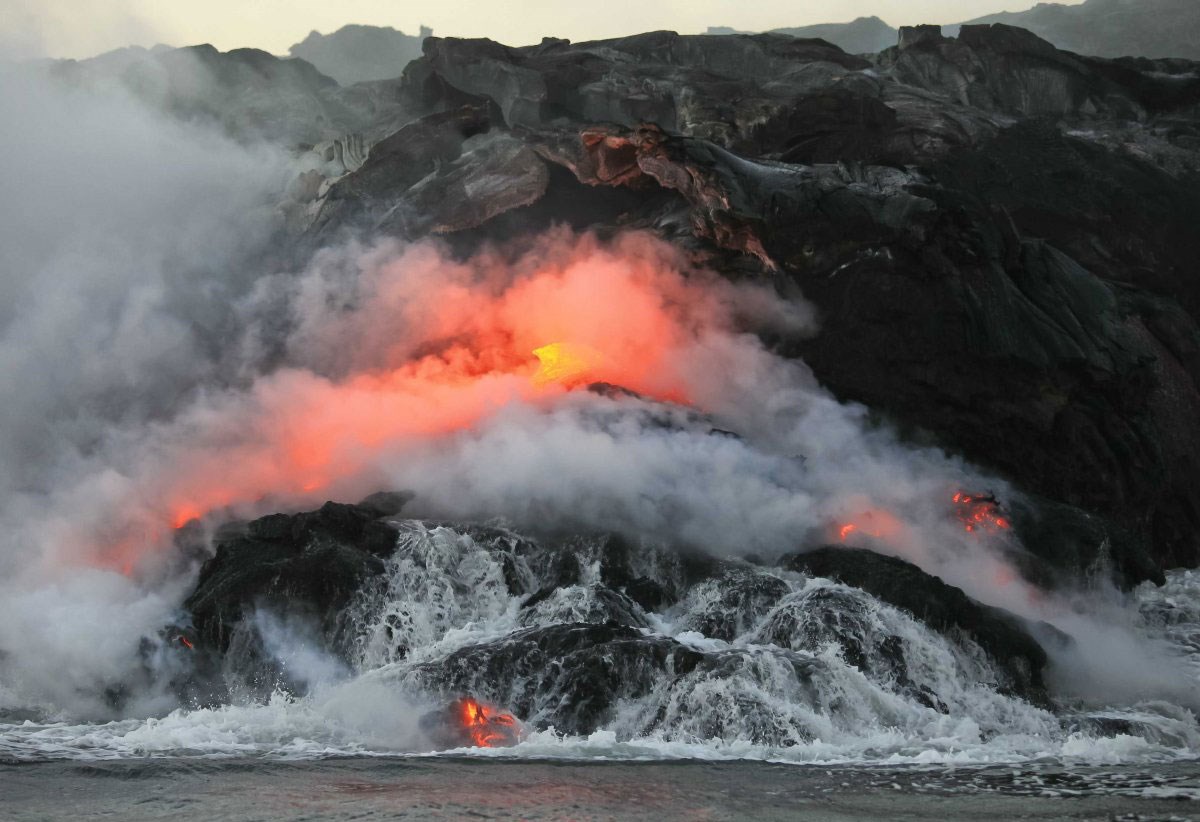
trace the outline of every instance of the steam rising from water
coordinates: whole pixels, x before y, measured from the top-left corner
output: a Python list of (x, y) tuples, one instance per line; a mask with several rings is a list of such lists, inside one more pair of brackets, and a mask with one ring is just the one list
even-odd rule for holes
[[(4, 76), (0, 85), (9, 196), (22, 214), (0, 225), (0, 353), (9, 401), (0, 410), (0, 674), (9, 704), (82, 717), (105, 714), (104, 689), (133, 683), (132, 715), (158, 714), (169, 706), (138, 644), (170, 619), (192, 580), (171, 549), (172, 530), (190, 517), (252, 515), (399, 487), (417, 491), (414, 514), (463, 518), (505, 517), (517, 525), (598, 527), (724, 555), (771, 554), (837, 539), (838, 525), (874, 512), (894, 523), (870, 547), (902, 555), (984, 601), (1069, 624), (1088, 660), (1097, 644), (1121, 637), (1124, 668), (1160, 666), (1151, 677), (1064, 673), (1065, 685), (1088, 678), (1119, 697), (1157, 684), (1181, 700), (1190, 682), (1139, 644), (1115, 616), (1098, 628), (1018, 581), (1003, 556), (1017, 547), (1006, 534), (967, 534), (953, 515), (951, 496), (961, 490), (1013, 494), (1010, 488), (936, 449), (911, 447), (821, 389), (803, 364), (776, 357), (753, 332), (815, 333), (811, 307), (778, 299), (768, 285), (732, 285), (649, 236), (629, 234), (608, 242), (554, 231), (523, 246), (456, 260), (437, 244), (351, 243), (323, 250), (303, 271), (278, 273), (269, 261), (280, 222), (272, 206), (293, 167), (284, 155), (162, 119), (122, 97), (90, 97)], [(261, 632), (319, 681), (335, 676), (283, 626), (264, 615)], [(572, 353), (566, 379), (548, 379), (533, 351), (556, 343)], [(638, 393), (582, 391), (590, 381), (611, 383)]]

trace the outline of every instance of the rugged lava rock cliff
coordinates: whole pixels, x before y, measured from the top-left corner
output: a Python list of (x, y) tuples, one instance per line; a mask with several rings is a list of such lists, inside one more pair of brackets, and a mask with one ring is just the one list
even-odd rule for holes
[(774, 339), (778, 349), (802, 357), (825, 385), (1009, 478), (1028, 494), (1024, 522), (1031, 546), (1049, 566), (1072, 574), (1100, 564), (1125, 584), (1159, 576), (1161, 568), (1200, 561), (1200, 284), (1197, 280), (1200, 146), (1200, 82), (1191, 63), (1093, 59), (1061, 51), (1022, 29), (968, 25), (952, 40), (933, 27), (903, 29), (897, 46), (872, 57), (852, 56), (825, 42), (775, 35), (681, 36), (667, 31), (580, 45), (554, 39), (520, 50), (487, 41), (428, 38), (424, 57), (408, 66), (396, 94), (415, 119), (375, 145), (361, 168), (321, 184), (299, 219), (308, 249), (361, 227), (411, 238), (438, 233), (463, 250), (561, 222), (602, 231), (624, 226), (655, 230), (731, 276), (770, 279), (785, 294), (797, 289), (820, 308), (822, 332), (811, 339)]
[[(1020, 28), (966, 25), (953, 40), (931, 26), (903, 29), (897, 45), (873, 56), (851, 55), (826, 42), (778, 35), (682, 36), (666, 31), (580, 45), (553, 39), (522, 49), (487, 41), (429, 38), (401, 78), (341, 88), (301, 62), (282, 63), (257, 52), (142, 55), (115, 68), (143, 94), (165, 93), (198, 63), (207, 79), (171, 104), (189, 117), (228, 100), (218, 119), (241, 136), (296, 140), (320, 158), (286, 208), (297, 256), (363, 233), (413, 239), (436, 235), (464, 255), (486, 242), (515, 242), (558, 223), (603, 234), (630, 227), (656, 233), (727, 276), (769, 282), (784, 296), (801, 294), (820, 309), (820, 334), (766, 340), (779, 353), (802, 358), (839, 398), (863, 402), (915, 440), (937, 443), (1007, 478), (1022, 494), (1004, 504), (1032, 557), (1022, 567), (1042, 585), (1097, 572), (1125, 585), (1162, 577), (1163, 568), (1200, 563), (1200, 95), (1200, 65), (1174, 60), (1097, 59), (1061, 51)], [(178, 687), (193, 702), (221, 701), (231, 689), (303, 691), (303, 676), (282, 666), (270, 613), (290, 613), (289, 635), (303, 633), (343, 663), (381, 670), (417, 692), (493, 700), (537, 726), (584, 734), (599, 728), (721, 737), (726, 722), (766, 744), (795, 744), (810, 725), (788, 711), (835, 718), (854, 713), (847, 683), (875, 683), (938, 712), (951, 712), (965, 680), (1038, 703), (1046, 701), (1043, 642), (1070, 641), (991, 607), (901, 561), (843, 548), (795, 555), (770, 568), (661, 551), (605, 534), (527, 535), (484, 526), (394, 519), (403, 499), (383, 498), (223, 527), (178, 629), (197, 660)], [(446, 632), (481, 623), (506, 626), (503, 636), (438, 651)], [(664, 618), (695, 636), (688, 642), (652, 630)]]
[[(180, 633), (187, 641), (188, 675), (175, 683), (182, 699), (196, 705), (221, 703), (233, 692), (266, 696), (277, 690), (303, 694), (310, 685), (279, 649), (272, 614), (287, 614), (288, 630), (350, 667), (392, 663), (386, 675), (407, 691), (452, 699), (464, 693), (505, 706), (534, 725), (582, 735), (614, 726), (627, 731), (724, 736), (724, 721), (763, 745), (794, 745), (803, 726), (789, 711), (831, 713), (848, 710), (838, 695), (845, 664), (854, 666), (858, 677), (946, 714), (946, 682), (983, 680), (1001, 692), (1044, 705), (1046, 653), (1037, 640), (1069, 641), (998, 608), (987, 607), (903, 560), (841, 547), (788, 556), (776, 568), (693, 556), (609, 534), (561, 533), (532, 536), (494, 527), (397, 519), (393, 512), (403, 501), (391, 494), (355, 505), (327, 504), (317, 511), (268, 517), (226, 527), (186, 606), (194, 622)], [(485, 619), (506, 632), (439, 651), (445, 633)], [(669, 619), (692, 632), (689, 644), (652, 630), (651, 620)], [(943, 670), (922, 662), (932, 650), (941, 654)], [(833, 648), (839, 659), (823, 658)]]

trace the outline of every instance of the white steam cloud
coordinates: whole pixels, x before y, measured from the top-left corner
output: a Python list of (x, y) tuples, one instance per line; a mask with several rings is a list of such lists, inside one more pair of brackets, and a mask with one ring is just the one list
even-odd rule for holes
[(55, 567), (50, 542), (66, 523), (89, 517), (88, 509), (103, 506), (106, 492), (124, 482), (145, 426), (172, 417), (206, 386), (237, 378), (237, 367), (228, 367), (232, 303), (251, 286), (256, 274), (250, 262), (265, 248), (278, 223), (271, 204), (287, 176), (287, 158), (271, 149), (239, 146), (219, 134), (165, 119), (119, 93), (85, 93), (54, 82), (37, 70), (18, 66), (0, 69), (0, 138), (6, 206), (0, 229), (0, 359), (5, 401), (0, 406), (0, 675), (26, 701), (87, 712), (96, 709), (100, 691), (121, 681), (135, 663), (139, 636), (153, 632), (180, 599), (180, 582), (152, 591), (107, 570)]

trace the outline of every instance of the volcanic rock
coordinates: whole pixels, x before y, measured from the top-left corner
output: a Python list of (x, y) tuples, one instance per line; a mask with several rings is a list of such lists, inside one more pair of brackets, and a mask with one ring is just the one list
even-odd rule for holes
[(727, 569), (721, 576), (697, 584), (689, 592), (684, 606), (686, 610), (680, 621), (681, 626), (697, 631), (705, 636), (730, 642), (755, 627), (765, 614), (791, 591), (787, 583), (775, 576), (746, 566)]
[[(1046, 700), (1043, 670), (1047, 662), (1046, 652), (1032, 636), (1023, 621), (1007, 611), (978, 603), (956, 588), (903, 560), (856, 548), (824, 547), (813, 551), (789, 554), (780, 561), (785, 568), (818, 577), (833, 579), (863, 591), (910, 614), (930, 627), (951, 637), (962, 636), (978, 645), (1010, 680), (1005, 685), (1012, 692), (1042, 703)], [(765, 628), (764, 638), (781, 639), (780, 631), (793, 637), (811, 617), (802, 613), (784, 626), (777, 621)], [(851, 657), (866, 665), (862, 646), (856, 642), (845, 645)], [(856, 609), (840, 607), (833, 611), (840, 620), (854, 614)], [(841, 636), (843, 632), (826, 623), (825, 628)], [(806, 638), (812, 640), (820, 634), (819, 630)], [(861, 629), (849, 633), (863, 635)]]
[(899, 44), (870, 63), (826, 43), (775, 36), (682, 37), (668, 31), (579, 45), (556, 40), (517, 50), (489, 42), (431, 38), (400, 84), (408, 107), (430, 113), (377, 145), (364, 166), (331, 186), (309, 233), (321, 238), (345, 226), (362, 225), (408, 237), (443, 232), (461, 249), (566, 222), (578, 228), (634, 227), (653, 230), (729, 274), (786, 280), (819, 306), (823, 330), (812, 338), (775, 341), (779, 351), (800, 356), (838, 397), (868, 404), (923, 438), (933, 437), (1077, 521), (1092, 521), (1109, 540), (1058, 553), (1045, 539), (1032, 546), (1042, 560), (1070, 576), (1107, 544), (1113, 578), (1123, 585), (1158, 576), (1162, 567), (1200, 561), (1200, 375), (1200, 292), (1195, 268), (1200, 242), (1188, 216), (1200, 210), (1200, 188), (1190, 176), (1200, 165), (1200, 83), (1180, 66), (1092, 59), (1062, 52), (1025, 31), (984, 25), (947, 39), (934, 27), (905, 30)]
[(531, 627), (543, 625), (574, 623), (600, 624), (613, 623), (619, 625), (642, 628), (649, 628), (649, 623), (641, 607), (629, 597), (602, 585), (593, 584), (585, 586), (571, 586), (553, 589), (545, 588), (529, 598), (522, 606), (522, 613), (519, 621), (522, 626)]
[(399, 500), (369, 497), (363, 507), (329, 502), (316, 511), (296, 514), (274, 514), (240, 525), (226, 526), (217, 538), (215, 554), (203, 565), (195, 590), (183, 605), (191, 613), (195, 636), (202, 645), (225, 652), (239, 624), (259, 609), (310, 616), (334, 649), (340, 645), (333, 638), (343, 627), (338, 619), (346, 605), (360, 592), (367, 580), (384, 572), (384, 561), (396, 548), (396, 530), (379, 519), (384, 508), (395, 514)]
[[(109, 60), (104, 71), (131, 72), (146, 93), (182, 114), (216, 105), (238, 130), (252, 120), (276, 134), (321, 141), (321, 168), (301, 180), (303, 249), (316, 249), (344, 231), (367, 230), (413, 239), (439, 233), (459, 252), (521, 237), (563, 222), (582, 230), (650, 229), (730, 277), (762, 278), (816, 303), (822, 321), (819, 335), (768, 341), (779, 353), (800, 357), (838, 398), (864, 403), (922, 441), (932, 440), (1003, 477), (1025, 494), (1026, 523), (1078, 522), (1074, 547), (1059, 549), (1052, 539), (1032, 538), (1029, 546), (1042, 562), (1068, 576), (1085, 572), (1103, 553), (1113, 580), (1123, 585), (1160, 578), (1161, 568), (1200, 562), (1200, 280), (1200, 235), (1191, 224), (1200, 204), (1200, 78), (1187, 61), (1106, 60), (1063, 52), (1027, 31), (1000, 25), (964, 27), (955, 39), (933, 27), (904, 29), (899, 44), (868, 60), (826, 42), (776, 35), (683, 36), (666, 31), (576, 45), (559, 39), (517, 49), (486, 41), (430, 37), (398, 82), (341, 88), (300, 61), (281, 61), (261, 53), (159, 50)], [(179, 79), (196, 70), (205, 79), (194, 92)], [(62, 67), (63, 72), (101, 71), (98, 63)], [(634, 598), (649, 604), (660, 596), (648, 589)]]
[(522, 630), (494, 642), (462, 648), (440, 661), (417, 665), (404, 675), (405, 685), (451, 698), (464, 693), (507, 707), (532, 726), (549, 726), (567, 734), (589, 734), (612, 719), (617, 701), (646, 696), (664, 675), (678, 676), (693, 670), (704, 656), (666, 637), (644, 636), (634, 628), (610, 623), (601, 625), (568, 624)]

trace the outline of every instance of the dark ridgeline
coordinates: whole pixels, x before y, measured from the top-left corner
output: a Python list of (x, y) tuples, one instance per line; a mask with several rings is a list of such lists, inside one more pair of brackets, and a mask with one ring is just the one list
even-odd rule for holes
[[(1200, 5), (1190, 0), (1086, 0), (1081, 4), (1041, 3), (1026, 11), (997, 13), (967, 21), (966, 25), (1000, 23), (1025, 28), (1067, 51), (1104, 57), (1136, 56), (1150, 58), (1181, 58), (1200, 61)], [(947, 34), (956, 34), (958, 26), (947, 27)]]
[(432, 35), (432, 30), (422, 25), (417, 36), (412, 36), (388, 27), (348, 25), (326, 36), (313, 30), (302, 42), (290, 46), (289, 55), (307, 61), (342, 85), (397, 78), (409, 62), (420, 57), (422, 40)]
[[(994, 13), (943, 28), (946, 35), (956, 36), (962, 26), (999, 23), (1027, 29), (1062, 50), (1090, 56), (1200, 59), (1200, 5), (1191, 0), (1086, 0), (1075, 4), (1040, 2), (1026, 11)], [(850, 53), (877, 53), (896, 43), (898, 31), (877, 17), (862, 17), (846, 23), (831, 23), (773, 29), (766, 33), (788, 34), (795, 37), (824, 39)], [(710, 27), (707, 33), (716, 35), (742, 33), (728, 27)]]

